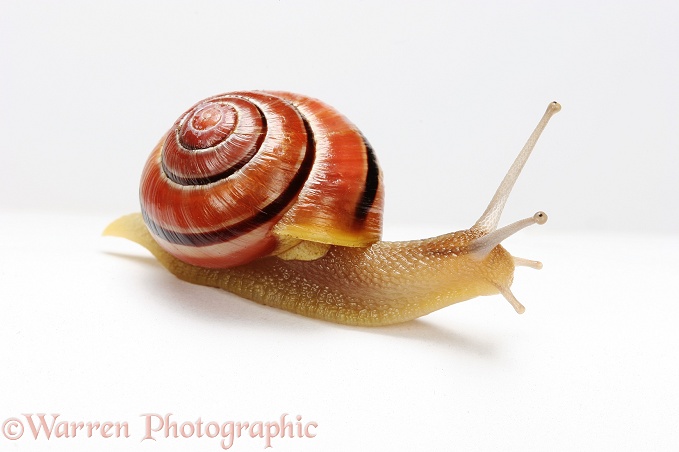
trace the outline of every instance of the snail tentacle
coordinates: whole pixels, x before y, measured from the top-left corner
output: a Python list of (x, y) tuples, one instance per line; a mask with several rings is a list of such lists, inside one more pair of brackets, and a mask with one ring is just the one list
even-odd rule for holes
[(538, 124), (532, 133), (500, 184), (491, 201), (484, 212), (472, 228), (488, 233), (496, 229), (501, 215), (507, 200), (515, 183), (532, 152), (539, 138), (549, 121), (561, 108), (560, 104), (556, 102), (551, 102)]
[(511, 224), (495, 230), (472, 241), (467, 248), (471, 255), (477, 259), (482, 259), (496, 246), (500, 244), (504, 240), (521, 230), (529, 226), (536, 224), (541, 225), (546, 223), (547, 215), (542, 211), (536, 213), (532, 216), (515, 222)]

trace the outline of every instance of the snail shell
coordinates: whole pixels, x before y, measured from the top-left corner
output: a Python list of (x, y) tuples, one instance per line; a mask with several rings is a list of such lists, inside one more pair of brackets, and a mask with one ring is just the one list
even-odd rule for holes
[(197, 103), (180, 117), (151, 154), (143, 172), (140, 193), (142, 213), (148, 229), (161, 247), (182, 261), (203, 267), (223, 268), (241, 265), (261, 257), (273, 254), (291, 258), (313, 259), (324, 255), (331, 245), (363, 247), (380, 240), (384, 194), (380, 169), (373, 151), (367, 140), (353, 124), (333, 108), (313, 98), (282, 92), (250, 92), (230, 93), (212, 97)]

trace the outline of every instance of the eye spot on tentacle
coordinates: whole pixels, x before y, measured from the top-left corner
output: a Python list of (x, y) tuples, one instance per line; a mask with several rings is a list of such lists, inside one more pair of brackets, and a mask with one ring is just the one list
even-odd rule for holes
[(533, 220), (534, 218), (536, 224), (541, 225), (546, 223), (548, 219), (548, 217), (545, 212), (540, 211), (536, 213), (535, 213), (533, 217)]

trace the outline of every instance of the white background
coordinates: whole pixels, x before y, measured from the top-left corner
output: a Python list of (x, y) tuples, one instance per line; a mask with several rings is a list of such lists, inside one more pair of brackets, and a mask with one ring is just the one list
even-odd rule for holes
[[(0, 448), (57, 450), (121, 450), (220, 450), (217, 439), (162, 439), (142, 442), (142, 413), (175, 413), (176, 420), (271, 421), (288, 412), (319, 423), (316, 439), (278, 440), (273, 450), (678, 450), (679, 438), (677, 263), (679, 248), (679, 132), (679, 5), (675, 2), (295, 2), (283, 0), (254, 2), (3, 2), (0, 11), (0, 195), (0, 339), (5, 349), (0, 379), (0, 421), (26, 413), (59, 413), (68, 421), (129, 421), (131, 439), (32, 440), (29, 434), (14, 442), (0, 435)], [(514, 288), (528, 310), (519, 318), (499, 296), (463, 303), (401, 326), (371, 330), (341, 327), (298, 317), (173, 279), (136, 247), (98, 235), (109, 220), (137, 209), (138, 177), (148, 153), (175, 118), (195, 102), (212, 94), (243, 89), (281, 89), (308, 94), (334, 105), (360, 127), (377, 151), (387, 184), (385, 237), (410, 238), (468, 227), (480, 213), (549, 101), (558, 100), (564, 107), (546, 131), (508, 203), (503, 224), (545, 209), (551, 221), (507, 242), (511, 252), (546, 262), (543, 272), (519, 271)], [(241, 438), (233, 450), (262, 450), (261, 439)]]

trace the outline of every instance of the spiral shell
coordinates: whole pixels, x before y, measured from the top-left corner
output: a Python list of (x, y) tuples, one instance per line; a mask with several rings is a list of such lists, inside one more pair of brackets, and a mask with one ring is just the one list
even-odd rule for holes
[(196, 104), (179, 118), (153, 151), (143, 171), (140, 193), (143, 218), (151, 234), (161, 247), (184, 262), (204, 267), (224, 268), (243, 264), (263, 256), (282, 252), (301, 243), (310, 243), (362, 247), (380, 240), (384, 193), (380, 169), (372, 148), (357, 128), (333, 108), (315, 99), (290, 93), (261, 91), (229, 93), (208, 98)]

